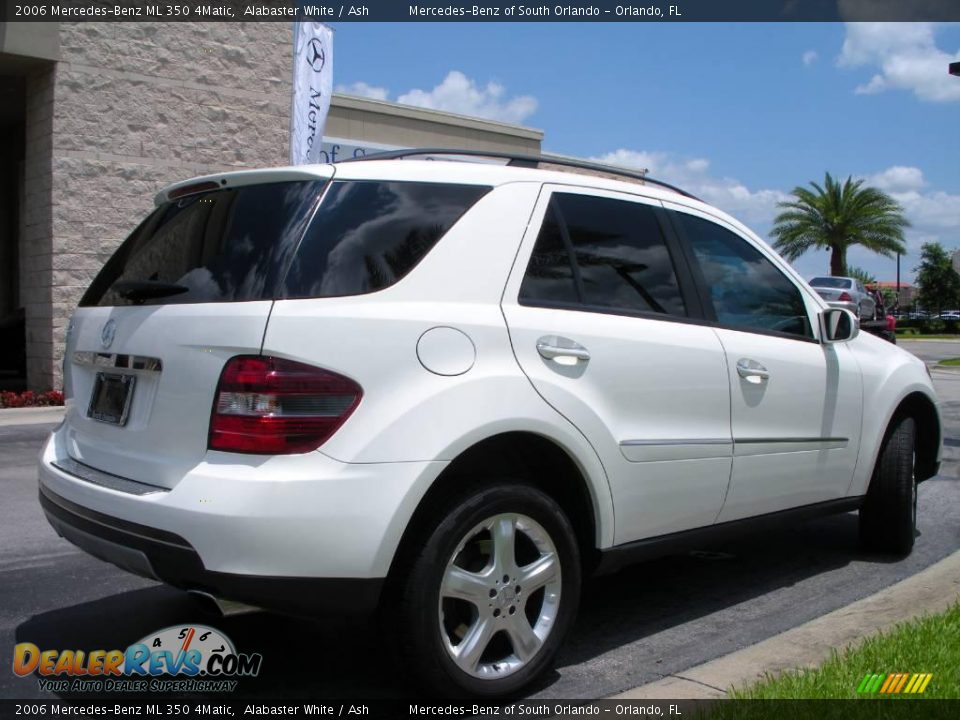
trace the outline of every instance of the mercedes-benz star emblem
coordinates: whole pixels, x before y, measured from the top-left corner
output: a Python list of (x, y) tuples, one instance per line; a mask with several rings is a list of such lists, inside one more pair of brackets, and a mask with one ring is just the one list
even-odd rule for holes
[(116, 334), (116, 321), (110, 318), (104, 325), (101, 332), (101, 343), (103, 348), (106, 349), (112, 345)]
[(325, 62), (325, 52), (321, 41), (316, 38), (312, 38), (309, 43), (306, 54), (306, 59), (314, 71), (319, 73), (323, 69)]

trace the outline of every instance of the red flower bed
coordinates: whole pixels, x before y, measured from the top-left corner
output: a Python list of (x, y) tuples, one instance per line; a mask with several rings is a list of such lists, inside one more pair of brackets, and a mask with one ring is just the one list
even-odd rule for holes
[(0, 408), (21, 408), (28, 407), (61, 406), (64, 404), (64, 397), (61, 391), (53, 390), (41, 393), (35, 393), (29, 390), (21, 393), (6, 391), (0, 391)]

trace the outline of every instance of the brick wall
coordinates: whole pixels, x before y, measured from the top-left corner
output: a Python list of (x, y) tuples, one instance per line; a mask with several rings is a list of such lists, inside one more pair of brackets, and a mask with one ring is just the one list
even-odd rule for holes
[(84, 290), (114, 249), (152, 207), (153, 194), (170, 182), (209, 172), (286, 163), (290, 89), (291, 27), (288, 23), (60, 23), (61, 61), (52, 69), (28, 81), (27, 118), (26, 203), (21, 240), (23, 263), (21, 294), (27, 310), (28, 385), (35, 390), (60, 386), (60, 365), (68, 320)]

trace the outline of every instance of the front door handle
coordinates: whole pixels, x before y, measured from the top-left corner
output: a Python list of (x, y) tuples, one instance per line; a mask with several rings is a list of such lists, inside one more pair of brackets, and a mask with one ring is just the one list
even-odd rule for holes
[(751, 359), (743, 358), (737, 361), (737, 371), (739, 376), (752, 384), (760, 384), (768, 380), (770, 376), (770, 372), (761, 364)]
[(567, 338), (555, 336), (546, 336), (539, 339), (536, 346), (538, 352), (543, 358), (556, 361), (562, 364), (572, 364), (578, 362), (586, 362), (590, 360), (590, 353), (586, 348)]

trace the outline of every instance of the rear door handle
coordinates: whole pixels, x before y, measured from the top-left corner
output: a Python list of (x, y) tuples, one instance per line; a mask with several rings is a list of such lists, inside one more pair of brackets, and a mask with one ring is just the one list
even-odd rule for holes
[(770, 376), (770, 372), (761, 364), (753, 360), (747, 358), (743, 358), (737, 361), (737, 371), (739, 376), (751, 383), (755, 384), (759, 384), (768, 380)]
[(590, 360), (590, 353), (586, 348), (567, 338), (556, 336), (546, 336), (539, 339), (536, 346), (538, 352), (544, 359), (555, 360), (562, 363), (565, 358), (577, 362), (586, 362)]

